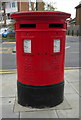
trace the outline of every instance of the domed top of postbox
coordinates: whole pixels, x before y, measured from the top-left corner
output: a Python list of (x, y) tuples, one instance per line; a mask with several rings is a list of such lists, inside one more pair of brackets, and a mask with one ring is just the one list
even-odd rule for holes
[(43, 20), (48, 20), (46, 19), (51, 20), (67, 20), (65, 19), (70, 18), (71, 14), (63, 12), (46, 12), (48, 11), (40, 12), (36, 11), (34, 12), (20, 12), (11, 14), (11, 18), (16, 20), (17, 22), (17, 20), (21, 21), (26, 20), (38, 20), (42, 19)]

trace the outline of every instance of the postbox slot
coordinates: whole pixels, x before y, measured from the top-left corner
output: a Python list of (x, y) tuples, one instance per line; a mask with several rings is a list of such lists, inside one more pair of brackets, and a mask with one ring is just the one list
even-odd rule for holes
[(36, 24), (20, 24), (20, 28), (36, 28)]
[(63, 28), (63, 24), (49, 24), (49, 28)]

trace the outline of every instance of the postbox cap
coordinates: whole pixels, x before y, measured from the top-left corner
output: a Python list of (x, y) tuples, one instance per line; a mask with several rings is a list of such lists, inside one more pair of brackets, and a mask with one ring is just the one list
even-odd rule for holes
[(41, 18), (39, 17), (43, 18), (43, 19), (48, 17), (50, 19), (51, 18), (55, 18), (64, 19), (64, 20), (68, 18), (70, 18), (71, 14), (63, 12), (53, 12), (43, 11), (45, 12), (41, 11), (43, 12), (39, 11), (33, 11), (31, 12), (19, 12), (11, 14), (11, 18), (17, 20), (22, 19), (20, 18), (27, 19), (32, 19), (30, 18), (35, 19), (39, 18), (37, 17)]

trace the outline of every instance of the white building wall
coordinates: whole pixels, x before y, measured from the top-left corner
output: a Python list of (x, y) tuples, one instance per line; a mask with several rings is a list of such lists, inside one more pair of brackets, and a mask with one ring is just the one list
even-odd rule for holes
[(7, 25), (10, 24), (11, 20), (12, 19), (8, 18), (8, 14), (9, 14), (13, 13), (18, 12), (18, 8), (17, 1), (12, 1), (14, 2), (7, 2), (6, 5), (6, 10), (5, 8), (6, 14), (6, 23)]
[(15, 7), (12, 6), (13, 2), (7, 2), (6, 5), (6, 13), (13, 13), (18, 11), (17, 2), (18, 1), (14, 1), (15, 5)]

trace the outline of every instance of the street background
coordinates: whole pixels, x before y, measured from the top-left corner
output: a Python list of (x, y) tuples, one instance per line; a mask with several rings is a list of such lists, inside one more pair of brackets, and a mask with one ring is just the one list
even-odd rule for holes
[[(20, 0), (18, 2), (17, 0), (13, 1), (7, 1), (1, 0), (0, 5), (0, 25), (1, 29), (0, 30), (0, 109), (0, 118), (18, 118), (18, 120), (21, 120), (21, 118), (74, 118), (76, 119), (80, 117), (79, 106), (79, 100), (81, 100), (81, 94), (79, 93), (79, 89), (81, 84), (81, 80), (79, 79), (81, 76), (79, 73), (80, 69), (81, 71), (80, 60), (80, 53), (81, 33), (81, 1), (79, 0), (66, 0), (68, 1), (60, 0), (50, 0), (29, 0), (25, 2)], [(14, 21), (10, 19), (10, 14), (13, 13), (19, 12), (23, 12), (24, 11), (28, 12), (31, 11), (59, 11), (66, 12), (71, 14), (70, 18), (66, 20), (67, 24), (67, 34), (66, 38), (65, 65), (64, 73), (65, 72), (64, 76), (65, 80), (64, 95), (64, 99), (63, 103), (51, 109), (49, 107), (47, 110), (45, 109), (40, 110), (36, 109), (28, 108), (20, 106), (17, 102), (17, 80), (16, 61), (16, 48), (15, 50), (16, 43), (15, 39), (11, 39), (16, 37), (15, 36), (15, 32), (13, 35), (12, 32), (14, 28)], [(6, 33), (6, 38), (5, 36)], [(1, 38), (3, 37), (4, 39)]]
[[(17, 89), (17, 82), (16, 65), (16, 60), (15, 41), (8, 40), (2, 41), (0, 43), (0, 84), (1, 82), (0, 87), (1, 88), (3, 89), (0, 89), (0, 107), (2, 107), (2, 111), (1, 112), (0, 110), (0, 116), (4, 118), (19, 118), (17, 119), (26, 118), (79, 118), (79, 96), (81, 99), (81, 95), (79, 93), (79, 86), (81, 83), (81, 81), (79, 81), (79, 68), (80, 70), (79, 63), (79, 37), (73, 36), (67, 36), (66, 38), (66, 42), (65, 65), (65, 80), (64, 97), (64, 102), (56, 108), (55, 107), (51, 109), (49, 107), (47, 110), (43, 109), (41, 111), (37, 109), (33, 110), (33, 112), (31, 108), (27, 108), (27, 109), (21, 106), (20, 106), (16, 103)], [(1, 113), (2, 112), (2, 114)]]
[[(16, 43), (15, 40), (10, 41), (12, 40), (4, 40), (4, 42), (1, 42), (0, 45), (0, 54), (3, 54), (1, 55), (0, 56), (1, 57), (3, 58), (1, 60), (0, 58), (0, 63), (3, 63), (1, 64), (0, 65), (0, 71), (2, 70), (1, 74), (2, 73), (6, 73), (4, 72), (7, 71), (14, 72), (11, 70), (15, 70), (16, 68), (16, 54), (15, 47)], [(66, 46), (65, 61), (65, 67), (68, 67), (79, 68), (79, 37), (73, 36), (67, 36), (66, 39)]]

